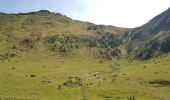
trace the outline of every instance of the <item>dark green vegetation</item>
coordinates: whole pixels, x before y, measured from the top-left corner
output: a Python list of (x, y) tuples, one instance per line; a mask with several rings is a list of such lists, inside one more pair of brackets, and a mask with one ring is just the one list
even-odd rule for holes
[(73, 20), (64, 15), (43, 10), (37, 12), (14, 14), (8, 14), (0, 13), (0, 92), (0, 100), (4, 100), (8, 99), (15, 100), (54, 100), (52, 99), (61, 100), (168, 100), (170, 97), (170, 77), (169, 79), (170, 71), (170, 54), (169, 56), (170, 48), (170, 8), (168, 10), (159, 15), (141, 27), (130, 29), (104, 25), (96, 25), (88, 22), (84, 22)]
[(109, 60), (110, 59), (111, 61), (112, 57), (117, 57), (118, 59), (121, 55), (121, 51), (120, 50), (115, 47), (117, 47), (121, 44), (121, 40), (116, 37), (118, 36), (116, 36), (111, 33), (107, 32), (108, 33), (104, 33), (94, 36), (84, 36), (72, 34), (53, 35), (47, 36), (44, 41), (45, 45), (52, 51), (66, 56), (72, 55), (73, 51), (73, 49), (77, 49), (85, 47), (91, 49), (95, 49), (95, 51), (94, 50), (90, 50), (95, 52), (94, 56), (95, 57), (101, 58)]

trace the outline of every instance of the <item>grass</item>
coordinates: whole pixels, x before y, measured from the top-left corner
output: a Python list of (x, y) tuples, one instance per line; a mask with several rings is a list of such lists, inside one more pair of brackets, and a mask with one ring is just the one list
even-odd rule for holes
[[(91, 83), (93, 84), (86, 86), (87, 96), (89, 100), (102, 100), (108, 97), (112, 100), (127, 100), (127, 97), (131, 96), (135, 96), (136, 100), (168, 100), (170, 97), (170, 87), (157, 84), (149, 84), (149, 81), (160, 80), (170, 80), (169, 74), (170, 76), (169, 67), (170, 63), (169, 59), (170, 57), (169, 55), (165, 57), (161, 58), (157, 58), (147, 61), (148, 62), (134, 61), (132, 62), (124, 59), (118, 60), (114, 60), (109, 62), (101, 63), (95, 60), (86, 58), (81, 58), (79, 55), (65, 58), (57, 57), (53, 54), (49, 54), (49, 52), (43, 53), (43, 50), (38, 52), (33, 50), (26, 53), (22, 58), (14, 58), (10, 61), (2, 61), (0, 64), (0, 97), (9, 97), (25, 99), (42, 100), (82, 100), (82, 90), (81, 86), (77, 86), (69, 87), (64, 86), (62, 84), (67, 81), (69, 77), (74, 76), (82, 78), (84, 83)], [(62, 85), (62, 89), (58, 89), (59, 85)], [(50, 82), (43, 82), (47, 80), (50, 80)], [(31, 77), (31, 75), (35, 75), (35, 77)], [(81, 51), (80, 53), (82, 56), (83, 54)]]

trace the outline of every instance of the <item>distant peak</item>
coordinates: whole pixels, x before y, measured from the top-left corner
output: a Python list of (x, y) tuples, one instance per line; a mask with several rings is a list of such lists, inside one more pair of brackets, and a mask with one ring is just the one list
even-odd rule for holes
[(30, 12), (30, 14), (38, 14), (43, 15), (46, 14), (44, 15), (49, 14), (54, 14), (60, 16), (64, 16), (62, 14), (53, 12), (46, 10), (41, 10), (34, 12)]
[(45, 15), (43, 14), (47, 15), (45, 14), (51, 14), (53, 13), (47, 10), (40, 10), (38, 11), (31, 12), (25, 13), (17, 13), (21, 15), (34, 14)]
[(50, 11), (46, 10), (41, 10), (37, 12), (41, 13), (52, 13)]
[(31, 13), (35, 14), (51, 14), (53, 13), (47, 10), (38, 10), (40, 11), (32, 12), (30, 13), (33, 14)]

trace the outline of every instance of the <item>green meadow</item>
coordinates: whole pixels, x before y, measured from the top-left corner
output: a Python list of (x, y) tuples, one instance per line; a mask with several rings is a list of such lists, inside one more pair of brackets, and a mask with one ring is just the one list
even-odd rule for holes
[[(65, 57), (56, 56), (52, 53), (40, 51), (35, 51), (30, 51), (22, 57), (18, 58), (14, 58), (10, 60), (6, 61), (1, 61), (0, 66), (0, 94), (1, 98), (9, 98), (25, 100), (88, 100), (132, 100), (131, 97), (136, 98), (133, 100), (169, 100), (170, 96), (170, 82), (167, 80), (170, 80), (170, 66), (170, 55), (163, 56), (146, 61), (134, 61), (122, 59), (118, 60), (114, 59), (111, 61), (107, 61), (102, 63), (97, 60), (93, 59), (89, 57), (82, 57), (86, 54), (80, 52), (78, 55), (73, 56), (64, 58)], [(81, 83), (76, 83), (75, 79), (73, 78), (71, 83), (68, 82), (71, 77), (77, 77), (81, 79)], [(68, 83), (69, 84), (63, 84)]]

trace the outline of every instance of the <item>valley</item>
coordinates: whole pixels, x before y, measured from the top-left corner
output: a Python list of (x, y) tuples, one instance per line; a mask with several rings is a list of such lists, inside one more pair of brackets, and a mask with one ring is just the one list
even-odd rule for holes
[(98, 25), (88, 22), (77, 21), (59, 13), (55, 13), (45, 10), (41, 10), (36, 12), (13, 14), (0, 13), (0, 100), (169, 100), (170, 94), (170, 51), (170, 8), (164, 12), (157, 16), (147, 23), (140, 27), (134, 28), (124, 28), (107, 25)]

